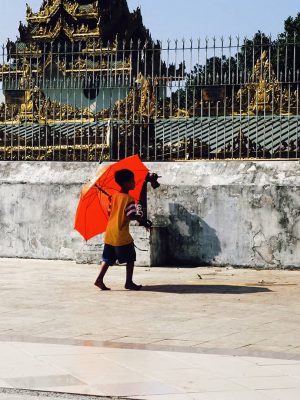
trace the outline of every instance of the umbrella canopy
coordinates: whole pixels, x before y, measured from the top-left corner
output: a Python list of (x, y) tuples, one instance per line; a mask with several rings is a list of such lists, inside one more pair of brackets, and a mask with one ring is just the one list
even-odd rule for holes
[(137, 155), (129, 157), (109, 166), (100, 167), (95, 177), (84, 186), (81, 192), (80, 200), (77, 208), (75, 220), (75, 229), (87, 240), (106, 231), (109, 216), (108, 213), (110, 198), (113, 194), (120, 191), (120, 187), (116, 182), (114, 178), (116, 172), (122, 169), (129, 169), (134, 173), (136, 185), (135, 189), (129, 192), (130, 196), (138, 203), (143, 185), (149, 171)]

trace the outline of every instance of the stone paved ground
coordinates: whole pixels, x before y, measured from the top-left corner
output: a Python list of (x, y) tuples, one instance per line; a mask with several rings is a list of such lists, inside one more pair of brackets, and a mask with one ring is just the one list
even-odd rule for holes
[(144, 268), (136, 269), (135, 280), (144, 284), (146, 290), (136, 293), (123, 291), (123, 284), (125, 273), (124, 267), (114, 267), (108, 272), (107, 284), (112, 287), (113, 292), (100, 292), (92, 285), (99, 270), (97, 266), (79, 265), (71, 262), (6, 259), (0, 259), (0, 279), (1, 283), (0, 300), (0, 335), (95, 340), (158, 346), (172, 346), (197, 349), (208, 349), (248, 354), (256, 352), (273, 352), (300, 356), (300, 271), (259, 271), (243, 269), (219, 268), (195, 268), (191, 269), (165, 268)]
[[(136, 270), (135, 280), (145, 286), (142, 292), (128, 292), (123, 289), (125, 267), (114, 267), (108, 272), (107, 283), (113, 290), (109, 292), (100, 292), (92, 285), (99, 270), (97, 266), (77, 265), (73, 262), (3, 259), (0, 262), (0, 387), (24, 389), (47, 390), (69, 393), (120, 396), (148, 400), (264, 400), (300, 399), (300, 271), (261, 271), (226, 268), (140, 268)], [(29, 394), (0, 393), (0, 400), (29, 400)]]

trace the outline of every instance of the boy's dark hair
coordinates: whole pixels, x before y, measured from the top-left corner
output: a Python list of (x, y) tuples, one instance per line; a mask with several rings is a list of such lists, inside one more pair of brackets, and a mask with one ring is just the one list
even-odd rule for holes
[(116, 181), (118, 185), (122, 187), (124, 184), (132, 179), (134, 179), (134, 173), (131, 171), (127, 169), (123, 169), (118, 171), (115, 173), (115, 181)]

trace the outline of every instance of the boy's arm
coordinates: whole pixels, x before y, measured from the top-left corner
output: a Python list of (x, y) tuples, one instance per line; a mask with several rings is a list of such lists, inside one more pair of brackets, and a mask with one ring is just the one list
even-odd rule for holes
[(151, 228), (152, 226), (152, 222), (148, 220), (141, 215), (137, 213), (137, 208), (135, 202), (130, 202), (127, 206), (125, 210), (125, 213), (128, 218), (132, 221), (137, 221), (141, 227), (142, 226), (143, 226), (147, 228)]

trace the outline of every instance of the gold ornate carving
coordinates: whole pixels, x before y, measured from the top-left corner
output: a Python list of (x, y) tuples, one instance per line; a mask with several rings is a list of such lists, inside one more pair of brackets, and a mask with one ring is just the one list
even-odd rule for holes
[(69, 26), (68, 24), (64, 24), (62, 27), (62, 29), (63, 29), (65, 33), (71, 41), (73, 41), (73, 37), (75, 29), (74, 26)]
[(33, 15), (33, 13), (32, 9), (28, 4), (27, 2), (26, 5), (26, 13), (27, 17), (29, 17)]
[(39, 12), (35, 13), (33, 13), (32, 9), (27, 4), (26, 17), (27, 21), (33, 23), (49, 22), (49, 20), (55, 13), (58, 9), (61, 3), (61, 0), (51, 0), (46, 4), (44, 8), (42, 8)]
[(141, 115), (148, 118), (152, 117), (155, 115), (156, 103), (156, 95), (155, 90), (158, 84), (157, 80), (154, 80), (154, 82), (151, 82), (150, 79), (145, 78), (142, 74), (143, 73), (139, 73), (136, 80), (136, 84), (140, 87), (141, 93), (141, 97), (139, 111), (140, 115)]
[[(91, 41), (87, 41), (87, 47), (84, 49), (82, 51), (83, 54), (89, 54), (94, 56), (98, 55), (103, 56), (114, 54), (116, 54), (118, 49), (117, 48), (117, 47), (114, 43), (111, 48), (103, 47), (98, 47), (99, 45), (100, 44), (96, 43), (94, 39), (91, 39)], [(130, 62), (128, 59), (126, 62)]]
[(52, 52), (49, 52), (49, 53), (46, 60), (45, 61), (44, 66), (43, 64), (44, 72), (48, 66), (53, 62), (53, 56)]
[(65, 74), (67, 68), (66, 63), (64, 60), (59, 60), (57, 63), (58, 70), (64, 74)]
[[(20, 90), (22, 90), (24, 94), (23, 100), (19, 107), (15, 105), (10, 105), (10, 111), (8, 114), (10, 117), (10, 122), (43, 122), (47, 120), (50, 121), (86, 120), (93, 121), (95, 115), (86, 108), (78, 108), (68, 104), (60, 104), (60, 103), (46, 98), (44, 92), (34, 85), (33, 81), (31, 68), (29, 64), (24, 64), (22, 74), (19, 85)], [(5, 110), (9, 110), (7, 104), (0, 107), (4, 109), (4, 117), (6, 115)], [(49, 59), (51, 62), (52, 54), (49, 54)], [(0, 116), (0, 120), (3, 119), (1, 114)]]
[(39, 57), (41, 55), (42, 51), (38, 48), (37, 44), (33, 42), (26, 46), (26, 48), (20, 53), (23, 55), (27, 55), (33, 57)]
[(74, 4), (74, 3), (68, 0), (64, 0), (64, 7), (67, 12), (72, 16), (76, 18), (98, 18), (99, 16), (99, 8), (98, 1), (94, 2), (92, 5), (88, 5), (84, 7), (80, 7), (78, 4)]
[(102, 62), (96, 62), (88, 63), (88, 59), (79, 57), (72, 63), (67, 63), (61, 60), (57, 62), (58, 69), (64, 74), (69, 74), (78, 73), (76, 74), (85, 73), (83, 74), (90, 73), (97, 73), (95, 72), (107, 73), (109, 72), (113, 74), (129, 73), (132, 68), (131, 62), (128, 60), (117, 65), (110, 65), (108, 61), (103, 60)]
[(260, 59), (256, 63), (252, 71), (251, 82), (246, 84), (237, 92), (236, 99), (236, 106), (241, 110), (243, 115), (253, 115), (265, 113), (283, 114), (287, 115), (292, 113), (292, 109), (297, 101), (296, 93), (289, 93), (288, 89), (283, 87), (277, 78), (265, 51), (264, 51)]
[(36, 33), (37, 33), (36, 37), (46, 36), (47, 34), (47, 28), (44, 26), (39, 26), (39, 28)]
[(36, 122), (43, 123), (47, 122), (49, 123), (54, 122), (94, 121), (94, 114), (87, 108), (79, 108), (69, 104), (60, 104), (59, 102), (46, 99), (45, 94), (37, 86), (36, 88), (25, 90), (23, 103), (19, 106), (12, 104), (6, 104), (2, 103), (0, 106), (0, 121), (4, 120), (8, 122), (6, 115), (10, 115), (9, 123)]
[[(60, 31), (64, 31), (67, 37), (72, 41), (85, 40), (95, 38), (100, 39), (101, 31), (99, 23), (99, 4), (98, 0), (91, 4), (87, 5), (80, 5), (77, 1), (71, 0), (47, 0), (38, 12), (35, 14), (27, 3), (26, 8), (27, 22), (33, 25), (31, 29), (31, 38), (36, 41), (50, 41), (56, 39)], [(68, 24), (63, 17), (61, 13), (59, 13), (60, 17), (56, 23), (56, 14), (61, 6), (73, 18), (73, 22)], [(98, 22), (95, 28), (91, 29), (88, 22), (88, 20), (92, 18), (98, 21)]]
[(76, 12), (78, 8), (78, 3), (71, 2), (66, 0), (65, 2), (64, 0), (64, 7), (67, 12), (72, 16), (75, 16), (76, 14)]
[(83, 22), (77, 29), (73, 35), (74, 39), (81, 39), (87, 37), (93, 37), (97, 38), (100, 37), (101, 31), (100, 32), (100, 28), (98, 25), (94, 30), (90, 30), (88, 25), (85, 25)]
[(71, 41), (76, 40), (82, 40), (82, 38), (91, 37), (98, 38), (100, 35), (100, 29), (98, 25), (94, 30), (90, 30), (88, 25), (83, 23), (78, 27), (76, 31), (73, 25), (69, 25), (65, 23), (64, 24), (60, 18), (57, 22), (53, 30), (54, 31), (48, 30), (46, 26), (40, 25), (37, 30), (33, 33), (32, 38), (36, 40), (51, 40), (55, 39), (62, 30), (63, 30)]
[(17, 116), (17, 120), (21, 120), (25, 119), (30, 121), (33, 120), (33, 113), (35, 109), (35, 103), (34, 105), (33, 98), (34, 92), (36, 92), (36, 88), (33, 88), (33, 85), (31, 73), (31, 69), (29, 64), (24, 64), (22, 78), (21, 76), (20, 83), (20, 88), (25, 90), (24, 91), (24, 100), (20, 108), (20, 112)]
[(87, 65), (86, 60), (83, 59), (79, 57), (77, 61), (76, 61), (74, 65), (74, 69), (80, 70), (88, 68), (87, 67)]
[(87, 24), (85, 25), (83, 22), (78, 28), (76, 32), (78, 34), (84, 34), (89, 32), (89, 28)]
[(1, 65), (0, 63), (0, 67), (1, 71), (2, 74), (9, 73), (10, 73), (10, 66), (7, 64), (5, 64)]
[(114, 118), (130, 120), (139, 120), (147, 121), (155, 117), (157, 101), (156, 100), (156, 90), (158, 83), (157, 79), (151, 80), (143, 76), (140, 72), (136, 79), (137, 88), (131, 89), (125, 99), (119, 100), (113, 106), (112, 110), (107, 109), (102, 111), (97, 115), (101, 118)]
[(190, 116), (190, 111), (185, 109), (178, 108), (176, 111), (175, 116), (177, 118), (189, 118)]
[(73, 27), (69, 27), (67, 24), (63, 24), (61, 18), (57, 21), (57, 22), (53, 30), (49, 29), (48, 31), (47, 26), (39, 25), (37, 29), (33, 33), (32, 38), (36, 40), (54, 40), (63, 29), (68, 36), (68, 37), (72, 38), (74, 32), (74, 28)]

